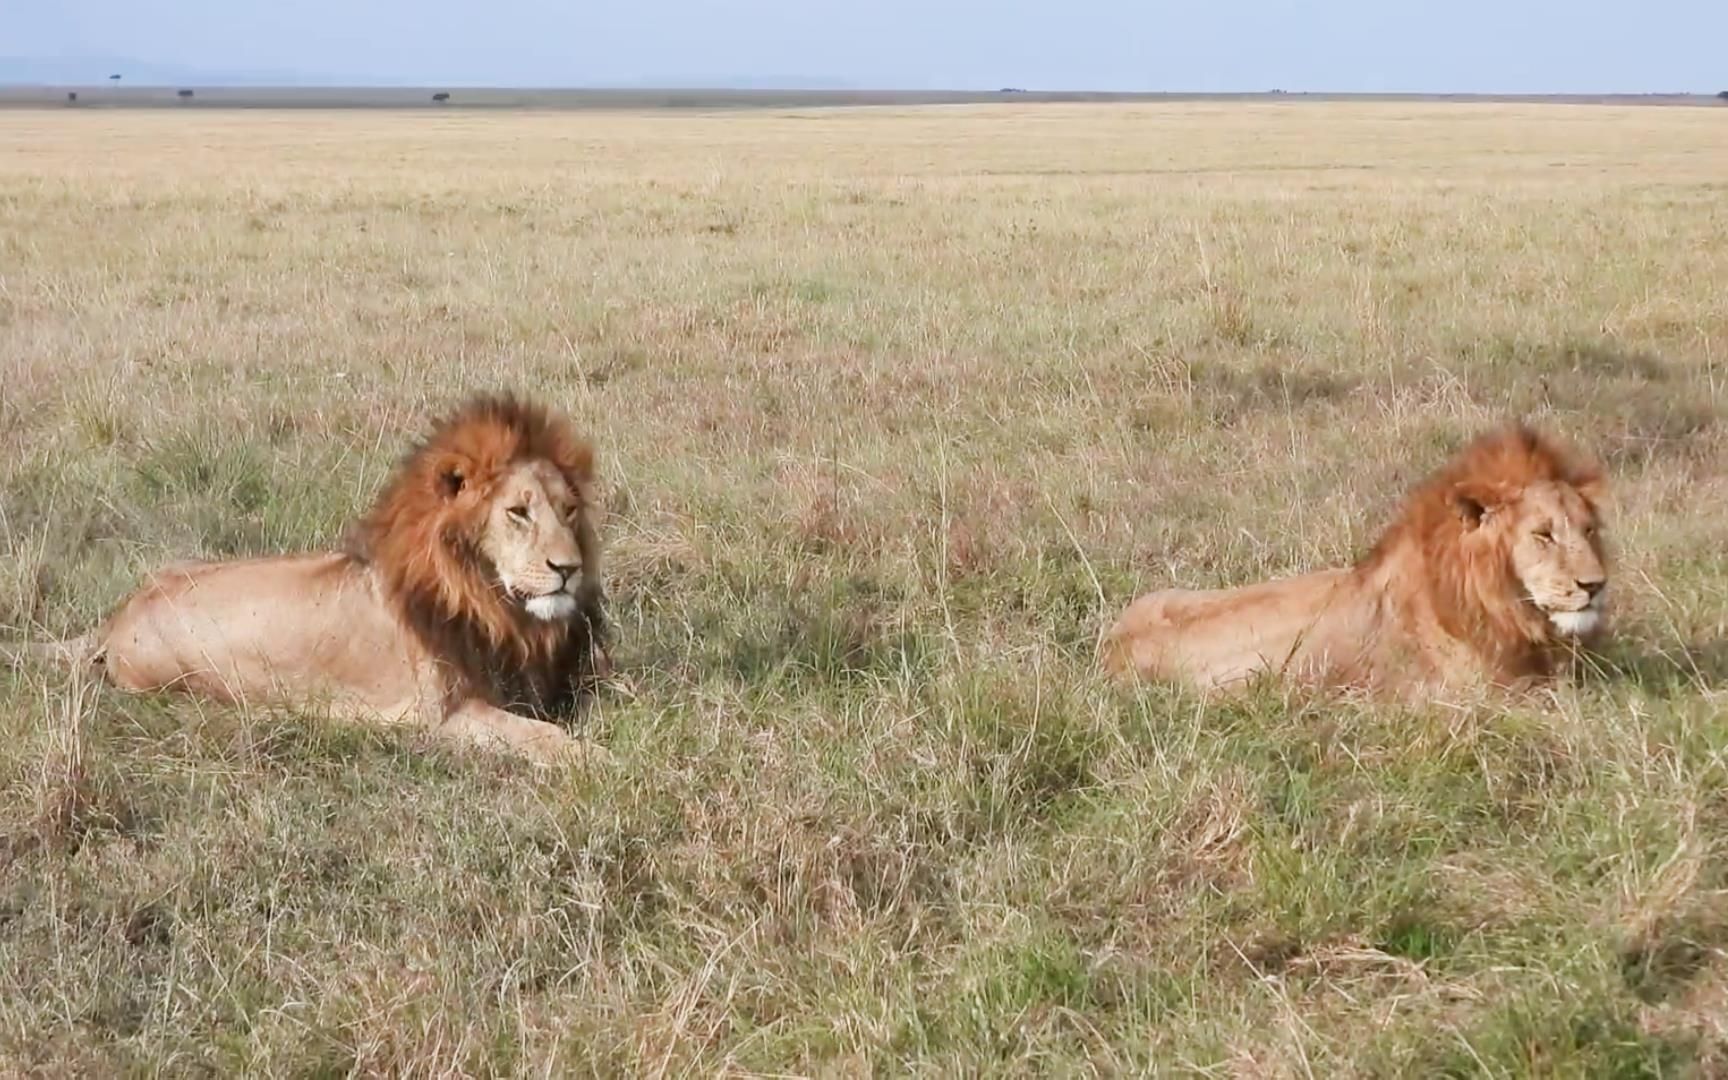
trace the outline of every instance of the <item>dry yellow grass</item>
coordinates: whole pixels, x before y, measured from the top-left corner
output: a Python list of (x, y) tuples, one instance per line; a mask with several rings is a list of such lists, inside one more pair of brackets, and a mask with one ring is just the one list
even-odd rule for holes
[[(331, 544), (426, 418), (471, 388), (515, 386), (565, 407), (602, 447), (622, 676), (591, 722), (622, 759), (616, 778), (550, 776), (300, 719), (98, 695), (36, 668), (0, 677), (0, 1061), (27, 1071), (213, 1067), (225, 1071), (1054, 1071), (1652, 1073), (1728, 1060), (1710, 1005), (1728, 993), (1723, 688), (1728, 679), (1728, 438), (1721, 421), (1728, 361), (1728, 130), (1711, 109), (1332, 104), (890, 109), (735, 114), (0, 113), (0, 628), (43, 635), (87, 627), (157, 562)], [(1261, 698), (1230, 704), (1103, 687), (1090, 661), (1095, 633), (1136, 591), (1170, 582), (1212, 586), (1349, 559), (1403, 488), (1476, 429), (1520, 412), (1602, 453), (1615, 477), (1618, 635), (1598, 674), (1538, 707), (1403, 712)]]

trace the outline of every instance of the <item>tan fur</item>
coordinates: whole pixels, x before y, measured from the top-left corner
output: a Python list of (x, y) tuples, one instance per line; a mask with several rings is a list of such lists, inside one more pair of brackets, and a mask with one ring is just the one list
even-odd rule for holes
[(501, 745), (537, 758), (569, 757), (585, 747), (547, 719), (576, 705), (604, 672), (599, 547), (595, 525), (593, 450), (546, 410), (509, 398), (479, 398), (446, 420), (398, 467), (346, 551), (174, 567), (157, 573), (80, 647), (117, 687), (138, 691), (174, 689), (229, 702), (322, 705), (343, 716), (417, 725), (465, 742)]
[(1228, 590), (1167, 590), (1136, 599), (1105, 637), (1102, 660), (1108, 670), (1126, 677), (1183, 682), (1203, 688), (1231, 686), (1268, 673), (1299, 683), (1351, 687), (1417, 697), (1443, 687), (1524, 685), (1553, 676), (1572, 643), (1601, 632), (1606, 569), (1598, 528), (1605, 483), (1598, 466), (1582, 460), (1521, 424), (1480, 437), (1409, 495), (1398, 518), (1358, 565)]

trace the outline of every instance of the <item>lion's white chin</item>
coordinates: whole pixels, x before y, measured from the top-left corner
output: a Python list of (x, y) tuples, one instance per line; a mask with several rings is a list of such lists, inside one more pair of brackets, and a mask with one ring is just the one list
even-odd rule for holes
[(1593, 608), (1587, 608), (1579, 611), (1549, 612), (1548, 617), (1552, 625), (1563, 637), (1579, 637), (1589, 634), (1597, 628), (1601, 620), (1600, 610)]
[(567, 593), (561, 592), (530, 597), (523, 604), (528, 613), (537, 618), (547, 621), (555, 621), (569, 618), (575, 614), (577, 606), (575, 598)]

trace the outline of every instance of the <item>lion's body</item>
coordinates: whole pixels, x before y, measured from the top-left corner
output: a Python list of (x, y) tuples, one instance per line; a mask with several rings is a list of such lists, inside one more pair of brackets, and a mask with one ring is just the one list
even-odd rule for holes
[(1606, 578), (1595, 527), (1601, 475), (1533, 432), (1520, 428), (1480, 438), (1407, 498), (1403, 513), (1365, 559), (1352, 568), (1328, 570), (1234, 589), (1158, 591), (1133, 602), (1105, 638), (1105, 665), (1119, 674), (1210, 688), (1234, 686), (1268, 674), (1303, 684), (1353, 687), (1399, 695), (1419, 695), (1443, 687), (1526, 684), (1552, 675), (1574, 641), (1593, 634), (1601, 624), (1601, 590)]
[(157, 573), (112, 616), (101, 632), (99, 657), (110, 681), (121, 688), (140, 691), (176, 689), (227, 702), (329, 699), (383, 712), (414, 703), (433, 713), (438, 700), (420, 701), (424, 687), (437, 685), (429, 676), (432, 657), (392, 614), (382, 588), (367, 567), (341, 552), (180, 566)]
[(399, 468), (347, 551), (177, 566), (158, 572), (78, 649), (116, 685), (133, 691), (178, 690), (225, 702), (322, 706), (339, 715), (415, 725), (471, 742), (500, 743), (535, 757), (567, 755), (578, 745), (550, 719), (574, 706), (593, 684), (602, 628), (598, 545), (593, 522), (592, 452), (546, 412), (508, 399), (481, 399), (447, 421)]
[(1331, 570), (1233, 589), (1207, 590), (1167, 590), (1140, 598), (1124, 613), (1111, 638), (1123, 652), (1112, 654), (1113, 660), (1147, 675), (1167, 679), (1184, 679), (1206, 688), (1226, 686), (1252, 678), (1263, 670), (1279, 670), (1319, 675), (1323, 669), (1353, 670), (1363, 662), (1357, 645), (1367, 629), (1350, 571)]

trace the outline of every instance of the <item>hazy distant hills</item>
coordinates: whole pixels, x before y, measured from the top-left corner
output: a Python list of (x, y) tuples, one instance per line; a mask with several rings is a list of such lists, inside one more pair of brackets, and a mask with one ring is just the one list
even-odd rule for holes
[(865, 89), (843, 80), (817, 76), (664, 75), (583, 87), (579, 79), (565, 85), (486, 86), (412, 78), (344, 73), (249, 69), (223, 70), (100, 55), (56, 58), (0, 56), (0, 106), (37, 107), (54, 103), (96, 107), (335, 108), (536, 108), (777, 107), (948, 104), (1009, 101), (1022, 102), (1324, 101), (1328, 100), (1475, 101), (1724, 106), (1717, 95), (1678, 93), (1626, 94), (1495, 94), (1351, 93), (1260, 91), (1210, 92), (1160, 91), (1122, 92), (993, 88), (930, 90)]
[(108, 82), (111, 75), (122, 74), (121, 85), (204, 86), (303, 86), (336, 84), (345, 85), (384, 85), (384, 81), (276, 70), (219, 70), (150, 62), (133, 58), (109, 56), (60, 57), (18, 57), (0, 56), (0, 85), (25, 86), (91, 86)]
[[(342, 73), (247, 69), (222, 70), (152, 62), (135, 58), (108, 56), (59, 57), (52, 58), (0, 56), (0, 86), (92, 86), (108, 83), (112, 74), (121, 74), (120, 86), (229, 87), (380, 87), (444, 85), (436, 80)], [(855, 85), (840, 79), (805, 75), (742, 76), (719, 74), (698, 74), (643, 78), (609, 84), (618, 89), (837, 90), (852, 90)]]

